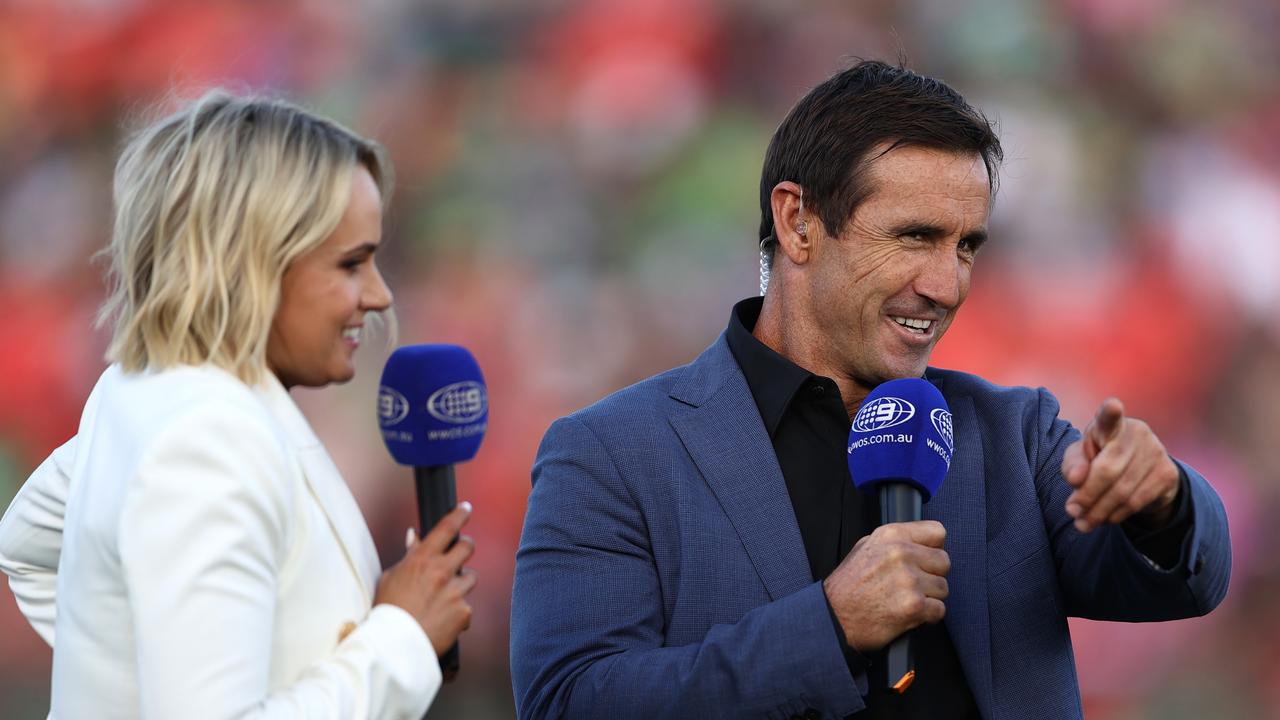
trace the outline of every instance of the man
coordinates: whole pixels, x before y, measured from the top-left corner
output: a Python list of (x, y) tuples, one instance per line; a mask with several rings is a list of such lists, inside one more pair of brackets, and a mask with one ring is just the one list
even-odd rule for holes
[[(666, 718), (1079, 717), (1081, 709), (1066, 616), (1135, 621), (1189, 617), (1210, 611), (1225, 594), (1231, 564), (1225, 515), (1215, 492), (1193, 469), (1170, 458), (1151, 429), (1108, 399), (1083, 435), (1057, 416), (1057, 401), (1045, 390), (998, 387), (968, 374), (927, 368), (928, 357), (966, 297), (972, 265), (984, 240), (1001, 147), (986, 119), (945, 84), (879, 62), (863, 62), (831, 78), (803, 98), (778, 129), (767, 152), (761, 184), (761, 232), (768, 292), (734, 307), (726, 332), (694, 362), (645, 381), (553, 424), (539, 451), (517, 565), (512, 612), (512, 673), (520, 717)], [(955, 454), (948, 476), (918, 522), (879, 526), (876, 503), (853, 489), (846, 466), (848, 422), (873, 387), (892, 378), (923, 377), (939, 387), (953, 414)], [(887, 688), (882, 649), (912, 629), (918, 679), (900, 695)]]

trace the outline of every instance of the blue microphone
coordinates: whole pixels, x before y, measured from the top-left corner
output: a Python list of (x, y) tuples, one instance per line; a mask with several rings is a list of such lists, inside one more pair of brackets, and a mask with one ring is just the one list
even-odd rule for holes
[[(848, 464), (853, 482), (861, 491), (878, 493), (881, 510), (881, 524), (921, 520), (922, 507), (939, 489), (948, 470), (954, 448), (951, 416), (944, 398), (932, 384), (918, 377), (883, 382), (867, 396), (853, 421), (848, 444)], [(898, 693), (904, 692), (916, 678), (909, 632), (892, 641), (887, 651), (886, 663), (889, 688)]]
[[(474, 458), (484, 436), (488, 418), (488, 397), (482, 374), (472, 354), (463, 347), (443, 344), (425, 344), (399, 347), (390, 356), (383, 371), (378, 400), (378, 418), (384, 442), (397, 463), (414, 467), (420, 536), (424, 535), (457, 505), (454, 464)], [(460, 666), (458, 646), (457, 642), (439, 658), (446, 681), (455, 678)]]

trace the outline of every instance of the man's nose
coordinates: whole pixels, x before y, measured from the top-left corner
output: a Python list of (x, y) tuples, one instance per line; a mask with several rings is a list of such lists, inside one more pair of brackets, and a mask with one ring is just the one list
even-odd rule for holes
[(957, 306), (963, 301), (968, 285), (969, 269), (956, 254), (954, 249), (948, 243), (939, 243), (938, 247), (928, 257), (915, 280), (914, 289), (917, 294), (926, 298), (942, 309), (949, 310)]

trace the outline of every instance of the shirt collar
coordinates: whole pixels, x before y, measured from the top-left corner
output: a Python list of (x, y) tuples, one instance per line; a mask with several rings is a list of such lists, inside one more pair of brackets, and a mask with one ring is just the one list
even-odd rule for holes
[(773, 437), (778, 426), (793, 399), (806, 382), (815, 376), (771, 349), (752, 334), (762, 308), (763, 297), (754, 297), (741, 301), (733, 307), (726, 332), (726, 340), (734, 357), (743, 373), (769, 435)]

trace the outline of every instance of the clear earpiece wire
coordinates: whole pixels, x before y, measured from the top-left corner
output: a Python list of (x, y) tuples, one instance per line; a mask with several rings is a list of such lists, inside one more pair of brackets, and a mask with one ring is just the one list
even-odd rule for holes
[(765, 296), (770, 278), (770, 264), (768, 261), (768, 251), (762, 242), (760, 252), (760, 295)]

